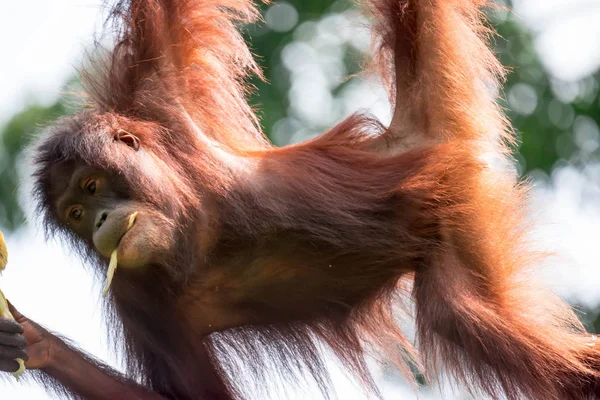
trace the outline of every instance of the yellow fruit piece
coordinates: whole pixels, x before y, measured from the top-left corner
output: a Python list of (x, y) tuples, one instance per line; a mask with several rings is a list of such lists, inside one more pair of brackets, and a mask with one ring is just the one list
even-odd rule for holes
[(115, 249), (112, 253), (110, 259), (107, 275), (105, 287), (103, 291), (103, 296), (106, 296), (109, 290), (114, 274), (116, 270), (118, 260), (117, 257), (118, 249)]
[(0, 317), (5, 318), (13, 319), (14, 321), (14, 318), (10, 312), (10, 311), (8, 307), (8, 303), (3, 292), (0, 289)]
[(1, 231), (0, 233), (0, 271), (4, 270), (8, 262), (8, 252), (6, 244), (4, 240), (4, 237)]
[[(0, 289), (0, 317), (12, 319), (14, 320), (13, 316), (9, 309), (7, 300), (3, 292)], [(19, 369), (11, 374), (18, 380), (25, 370), (24, 360), (20, 359), (15, 359), (19, 365)], [(0, 242), (4, 243), (3, 242), (3, 238), (0, 234)]]
[(21, 359), (17, 359), (14, 361), (17, 361), (19, 365), (19, 369), (11, 374), (17, 379), (15, 380), (19, 381), (20, 376), (25, 372), (26, 368), (23, 360)]
[(138, 214), (138, 212), (134, 212), (129, 218), (128, 226), (126, 232), (129, 231), (132, 227), (135, 221)]
[[(117, 247), (111, 254), (109, 265), (107, 272), (107, 275), (105, 287), (103, 291), (103, 296), (106, 296), (108, 292), (114, 276), (117, 267), (118, 261), (117, 252), (118, 254), (118, 244)], [(138, 212), (135, 212), (130, 216), (127, 228), (125, 232), (126, 233), (131, 229), (135, 222)]]

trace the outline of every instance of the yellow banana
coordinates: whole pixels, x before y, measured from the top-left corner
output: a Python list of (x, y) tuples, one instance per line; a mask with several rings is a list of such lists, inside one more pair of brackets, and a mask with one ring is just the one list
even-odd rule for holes
[(1, 231), (0, 233), (0, 272), (4, 270), (8, 262), (8, 252), (6, 244), (4, 240), (4, 237)]
[[(2, 232), (0, 232), (0, 272), (4, 270), (7, 264), (8, 260), (8, 252), (6, 244)], [(0, 317), (14, 319), (14, 318), (9, 309), (7, 300), (3, 292), (0, 289)], [(24, 360), (20, 359), (16, 359), (19, 365), (19, 369), (12, 375), (18, 380), (25, 370)]]

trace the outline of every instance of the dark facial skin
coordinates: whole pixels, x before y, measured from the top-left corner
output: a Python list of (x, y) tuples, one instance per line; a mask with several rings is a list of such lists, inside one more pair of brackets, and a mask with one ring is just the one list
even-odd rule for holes
[[(170, 248), (173, 240), (173, 226), (168, 215), (134, 199), (129, 198), (127, 184), (118, 176), (84, 165), (75, 165), (65, 179), (65, 167), (53, 167), (50, 172), (51, 185), (59, 195), (54, 200), (53, 209), (57, 221), (63, 224), (97, 251), (100, 256), (109, 259), (113, 251), (118, 248), (119, 267), (130, 268), (139, 268), (154, 263), (160, 263), (162, 254)], [(137, 152), (141, 145), (139, 139), (131, 133), (114, 137)], [(137, 212), (135, 223), (129, 231), (127, 229), (130, 216)], [(147, 190), (156, 190), (149, 186)]]
[(74, 172), (68, 185), (56, 202), (56, 216), (83, 239), (92, 243), (99, 253), (106, 257), (116, 248), (125, 232), (127, 215), (134, 212), (133, 205), (121, 201), (111, 188), (108, 180), (101, 172), (92, 170), (88, 167), (80, 166)]
[[(91, 245), (105, 258), (109, 258), (112, 252), (118, 247), (119, 266), (130, 268), (142, 267), (159, 258), (160, 253), (156, 249), (165, 249), (165, 245), (160, 243), (161, 230), (168, 233), (167, 224), (162, 216), (151, 210), (145, 210), (145, 206), (137, 202), (121, 198), (114, 187), (118, 182), (112, 181), (103, 173), (85, 166), (78, 166), (74, 172), (70, 181), (60, 197), (56, 201), (55, 210), (58, 220), (65, 224), (75, 233)], [(134, 226), (127, 232), (129, 218), (134, 212), (138, 212)], [(169, 234), (165, 234), (166, 242)]]

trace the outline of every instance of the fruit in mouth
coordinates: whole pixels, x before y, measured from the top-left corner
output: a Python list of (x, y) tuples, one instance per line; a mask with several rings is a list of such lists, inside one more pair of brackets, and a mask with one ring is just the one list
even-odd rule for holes
[[(117, 252), (118, 254), (118, 244), (111, 254), (109, 265), (107, 272), (106, 284), (103, 292), (103, 296), (106, 296), (108, 292), (117, 267), (118, 261)], [(128, 226), (123, 236), (131, 229), (135, 222), (138, 212), (134, 212), (129, 218)]]

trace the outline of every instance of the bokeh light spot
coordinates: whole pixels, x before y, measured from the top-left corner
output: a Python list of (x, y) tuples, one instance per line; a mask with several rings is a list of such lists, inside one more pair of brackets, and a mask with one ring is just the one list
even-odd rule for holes
[(278, 2), (270, 7), (265, 14), (265, 20), (268, 27), (274, 31), (279, 32), (287, 32), (294, 28), (298, 22), (299, 16), (295, 7), (287, 2)]
[(537, 93), (531, 85), (523, 83), (517, 83), (510, 88), (508, 95), (508, 100), (512, 110), (520, 114), (525, 115), (531, 115), (537, 107), (538, 101)]

